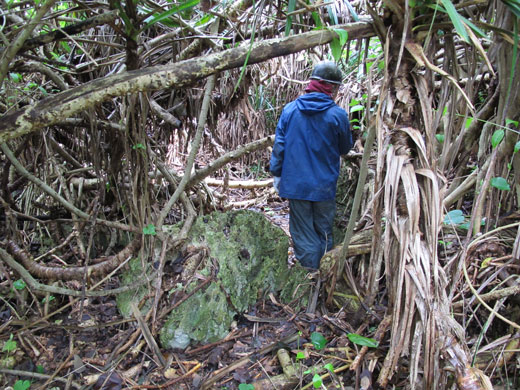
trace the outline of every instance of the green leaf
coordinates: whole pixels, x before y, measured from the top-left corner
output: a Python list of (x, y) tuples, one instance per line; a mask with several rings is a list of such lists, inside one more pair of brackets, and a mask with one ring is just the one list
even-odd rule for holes
[(315, 23), (317, 28), (321, 28), (323, 25), (320, 17), (318, 12), (314, 11), (311, 14), (313, 19)]
[(443, 143), (445, 139), (445, 135), (443, 134), (436, 134), (435, 136), (439, 143)]
[(496, 148), (500, 143), (503, 139), (505, 135), (505, 131), (503, 129), (499, 129), (494, 132), (491, 139), (492, 148)]
[[(292, 26), (292, 15), (288, 15), (286, 20), (285, 35), (285, 36), (289, 36)], [(288, 13), (294, 12), (296, 4), (296, 0), (289, 0), (288, 5)]]
[(312, 381), (314, 389), (315, 388), (319, 388), (321, 387), (323, 382), (321, 376), (317, 374), (316, 373), (313, 377)]
[(42, 374), (46, 373), (45, 372), (45, 370), (43, 366), (41, 365), (37, 365), (36, 368), (36, 372)]
[(254, 385), (250, 384), (241, 383), (238, 387), (239, 390), (255, 390), (255, 389)]
[(466, 120), (465, 125), (465, 129), (468, 129), (473, 121), (474, 118), (472, 117), (468, 117)]
[(146, 235), (156, 235), (156, 230), (154, 225), (152, 224), (148, 224), (147, 226), (143, 227), (143, 234)]
[(11, 334), (9, 339), (5, 342), (2, 348), (2, 352), (12, 352), (16, 350), (17, 348), (17, 343), (14, 339), (13, 341), (13, 334)]
[(142, 143), (138, 143), (138, 144), (132, 146), (132, 149), (137, 150), (137, 149), (141, 149), (144, 150), (145, 148), (145, 147)]
[(195, 25), (197, 27), (204, 25), (210, 21), (211, 19), (215, 18), (215, 16), (211, 14), (207, 14), (198, 21)]
[(13, 390), (27, 390), (31, 386), (31, 382), (28, 380), (17, 380), (14, 385), (13, 388)]
[(352, 107), (351, 107), (349, 111), (351, 112), (349, 113), (352, 113), (364, 110), (365, 107), (362, 105), (356, 105)]
[(22, 77), (21, 74), (17, 73), (11, 73), (9, 74), (11, 78), (13, 81), (14, 82), (20, 82), (22, 81)]
[(199, 4), (200, 0), (188, 0), (181, 4), (170, 9), (170, 10), (166, 11), (146, 20), (145, 26), (140, 30), (143, 31), (149, 28), (155, 24), (160, 22), (169, 18), (173, 15), (194, 7)]
[(320, 350), (324, 348), (327, 342), (327, 341), (323, 335), (321, 333), (317, 332), (313, 332), (310, 337), (311, 342), (315, 348), (316, 350)]
[(305, 353), (302, 351), (298, 351), (296, 357), (296, 361), (301, 360), (306, 358)]
[(480, 268), (482, 269), (488, 267), (488, 265), (493, 259), (492, 257), (488, 257), (483, 260)]
[(514, 153), (518, 152), (520, 149), (520, 141), (517, 141), (517, 142), (514, 147)]
[(348, 40), (348, 33), (346, 30), (340, 29), (333, 29), (334, 32), (339, 36), (340, 44), (341, 46), (345, 45)]
[(465, 27), (465, 25), (461, 17), (456, 10), (451, 0), (441, 0), (441, 1), (457, 32), (467, 43), (470, 43), (469, 37)]
[(51, 295), (47, 298), (48, 297), (44, 297), (42, 300), (42, 303), (50, 302), (55, 299), (55, 297)]
[(459, 225), (463, 223), (464, 223), (465, 218), (462, 211), (457, 209), (458, 210), (453, 210), (447, 213), (444, 219), (444, 224), (449, 225)]
[(365, 346), (373, 348), (378, 348), (379, 344), (376, 340), (372, 338), (368, 338), (357, 334), (352, 333), (348, 333), (347, 336), (351, 342), (358, 345)]
[(520, 18), (520, 2), (517, 0), (502, 0), (503, 3), (509, 8), (511, 12), (515, 14), (517, 18)]
[(518, 127), (519, 126), (519, 122), (514, 120), (508, 119), (505, 120), (506, 126), (512, 125), (511, 124), (515, 127)]
[(327, 364), (326, 365), (325, 363), (324, 368), (330, 372), (332, 372), (333, 374), (334, 370), (334, 366), (330, 363)]
[(24, 280), (23, 279), (19, 279), (14, 282), (13, 283), (13, 287), (17, 290), (23, 290), (26, 286), (26, 284)]
[(338, 38), (333, 38), (333, 39), (329, 44), (333, 58), (337, 61), (339, 61), (341, 57), (341, 52), (342, 47)]
[(493, 177), (490, 182), (491, 186), (492, 186), (500, 190), (508, 191), (511, 189), (510, 186), (505, 178), (501, 177)]

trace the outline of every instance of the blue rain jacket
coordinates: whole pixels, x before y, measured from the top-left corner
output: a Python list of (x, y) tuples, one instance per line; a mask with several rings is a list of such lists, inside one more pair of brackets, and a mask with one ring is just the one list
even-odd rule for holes
[(273, 175), (281, 178), (280, 182), (279, 195), (284, 198), (313, 201), (335, 200), (337, 179), (339, 175), (340, 161), (340, 156), (349, 152), (353, 145), (353, 141), (347, 112), (335, 104), (334, 100), (326, 94), (317, 92), (312, 92), (303, 95), (284, 107), (277, 126), (274, 145), (270, 163), (270, 170)]

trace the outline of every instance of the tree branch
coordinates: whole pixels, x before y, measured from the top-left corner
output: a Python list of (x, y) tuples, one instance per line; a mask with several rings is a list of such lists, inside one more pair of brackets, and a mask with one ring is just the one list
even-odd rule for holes
[[(260, 41), (251, 46), (247, 44), (210, 55), (182, 61), (171, 65), (159, 66), (130, 71), (103, 78), (98, 79), (40, 101), (32, 105), (4, 116), (0, 124), (0, 143), (18, 137), (54, 124), (116, 96), (122, 96), (129, 93), (157, 90), (174, 87), (178, 88), (186, 86), (221, 71), (262, 62), (273, 58), (299, 52), (320, 45), (329, 43), (337, 36), (334, 31), (326, 30), (319, 30), (285, 38)], [(336, 27), (348, 31), (350, 40), (357, 39), (374, 35), (372, 23), (360, 22)]]

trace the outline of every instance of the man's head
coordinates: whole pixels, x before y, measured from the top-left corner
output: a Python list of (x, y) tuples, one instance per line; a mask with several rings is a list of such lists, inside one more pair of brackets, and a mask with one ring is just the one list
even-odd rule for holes
[(342, 73), (334, 62), (328, 61), (324, 61), (317, 64), (314, 68), (310, 77), (310, 79), (321, 80), (333, 84), (337, 85), (341, 85), (342, 81)]
[(335, 95), (339, 89), (340, 84), (341, 86), (343, 76), (337, 65), (333, 62), (329, 61), (324, 61), (317, 64), (314, 68), (310, 77), (311, 80), (317, 80), (333, 85), (333, 95)]

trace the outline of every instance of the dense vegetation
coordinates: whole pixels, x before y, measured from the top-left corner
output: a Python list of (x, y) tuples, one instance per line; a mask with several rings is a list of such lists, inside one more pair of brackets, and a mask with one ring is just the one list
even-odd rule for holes
[[(56, 326), (56, 314), (72, 306), (80, 314), (88, 297), (104, 305), (119, 290), (119, 267), (134, 256), (158, 267), (153, 287), (154, 306), (138, 321), (141, 331), (149, 322), (156, 337), (156, 311), (169, 305), (163, 293), (164, 253), (174, 247), (185, 251), (186, 239), (197, 214), (280, 201), (268, 186), (267, 163), (276, 121), (283, 105), (300, 94), (314, 63), (324, 58), (337, 60), (346, 75), (337, 103), (348, 109), (358, 141), (354, 152), (345, 159), (338, 203), (344, 206), (338, 224), (344, 241), (333, 257), (336, 265), (328, 273), (321, 296), (329, 310), (336, 310), (333, 297), (343, 280), (362, 305), (355, 333), (360, 344), (377, 339), (377, 353), (367, 346), (356, 350), (355, 366), (373, 380), (372, 387), (483, 389), (493, 385), (518, 388), (517, 370), (518, 330), (518, 260), (520, 251), (519, 182), (520, 67), (518, 63), (520, 2), (516, 0), (472, 1), (433, 0), (341, 1), (149, 1), (30, 1), (0, 0), (0, 143), (0, 260), (2, 360), (7, 361), (17, 349), (37, 355), (38, 347), (33, 345), (42, 327)], [(349, 245), (361, 236), (368, 237), (364, 251), (348, 252)], [(163, 226), (180, 222), (182, 229), (174, 236), (164, 234)], [(12, 383), (14, 377), (4, 374), (5, 383)], [(18, 379), (18, 390), (28, 384)], [(338, 320), (347, 321), (339, 309)]]

